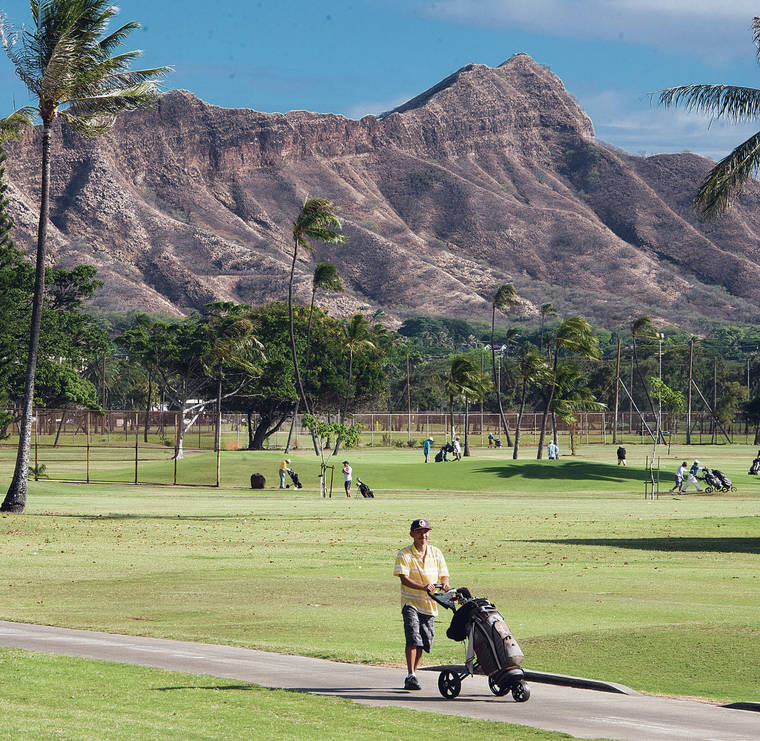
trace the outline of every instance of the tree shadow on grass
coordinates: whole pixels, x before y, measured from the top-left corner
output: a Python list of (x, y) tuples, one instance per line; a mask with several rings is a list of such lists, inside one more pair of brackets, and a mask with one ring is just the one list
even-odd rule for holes
[(641, 483), (646, 475), (645, 470), (628, 467), (623, 468), (610, 464), (578, 461), (547, 461), (531, 463), (517, 461), (507, 465), (492, 465), (479, 468), (478, 472), (498, 475), (501, 478), (515, 478), (519, 477), (527, 479), (551, 481), (601, 481), (621, 483), (632, 482)]
[(567, 545), (596, 546), (667, 552), (704, 552), (727, 553), (745, 553), (756, 554), (760, 553), (760, 538), (744, 537), (660, 537), (656, 538), (609, 538), (525, 540), (521, 542)]

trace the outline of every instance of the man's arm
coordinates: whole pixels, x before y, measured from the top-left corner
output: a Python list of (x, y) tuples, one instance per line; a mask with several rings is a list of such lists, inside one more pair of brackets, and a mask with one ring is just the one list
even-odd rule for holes
[(431, 583), (432, 584), (424, 584), (411, 579), (407, 575), (403, 574), (398, 574), (402, 584), (410, 588), (430, 593), (435, 590), (435, 585)]

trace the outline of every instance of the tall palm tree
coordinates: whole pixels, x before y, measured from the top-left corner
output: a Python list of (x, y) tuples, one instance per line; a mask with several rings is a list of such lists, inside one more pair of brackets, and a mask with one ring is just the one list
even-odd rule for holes
[(507, 446), (511, 446), (512, 442), (509, 430), (503, 410), (502, 406), (500, 385), (497, 381), (496, 362), (496, 349), (494, 344), (495, 322), (495, 312), (498, 309), (505, 313), (509, 312), (513, 306), (519, 304), (516, 290), (513, 284), (509, 283), (500, 286), (495, 295), (492, 304), (491, 342), (492, 366), (492, 375), (493, 381), (496, 391), (500, 419), (506, 440)]
[(315, 298), (318, 290), (329, 291), (338, 293), (344, 291), (344, 285), (336, 267), (333, 263), (326, 261), (317, 264), (314, 270), (312, 284), (312, 295), (311, 299), (307, 331), (305, 367), (308, 369), (310, 360), (311, 338), (313, 311), (315, 302)]
[(481, 373), (475, 362), (469, 355), (459, 354), (452, 357), (449, 374), (445, 384), (449, 397), (449, 409), (451, 436), (452, 443), (455, 436), (454, 415), (453, 410), (455, 398), (464, 398), (466, 407), (465, 434), (465, 447), (467, 447), (468, 433), (468, 423), (467, 416), (469, 400), (479, 398), (489, 390), (489, 384)]
[[(298, 396), (294, 413), (294, 419), (298, 417), (299, 405), (303, 405), (305, 412), (310, 414), (310, 408), (304, 391), (297, 354), (294, 328), (293, 287), (295, 269), (299, 248), (312, 252), (312, 247), (308, 240), (313, 240), (333, 244), (342, 244), (346, 238), (336, 230), (342, 228), (342, 222), (335, 213), (334, 202), (325, 198), (307, 198), (291, 228), (293, 239), (293, 254), (288, 286), (289, 329), (292, 356)], [(312, 435), (315, 453), (319, 455), (316, 438)], [(289, 448), (289, 441), (286, 452)]]
[[(362, 314), (358, 313), (351, 317), (345, 327), (345, 346), (349, 352), (349, 359), (346, 389), (343, 406), (340, 417), (340, 422), (344, 424), (347, 418), (353, 378), (353, 366), (354, 354), (361, 349), (373, 349), (377, 346), (372, 342), (373, 332), (371, 327)], [(337, 437), (333, 455), (339, 452), (341, 440)]]
[(552, 374), (549, 391), (542, 418), (542, 422), (538, 444), (537, 459), (542, 459), (548, 415), (552, 408), (552, 404), (557, 386), (557, 369), (560, 352), (565, 351), (590, 359), (597, 359), (601, 356), (597, 339), (594, 335), (590, 326), (586, 320), (579, 316), (571, 316), (562, 321), (558, 327), (552, 343)]
[(42, 123), (40, 209), (37, 240), (35, 282), (20, 437), (14, 475), (0, 511), (23, 512), (26, 503), (35, 379), (44, 293), (50, 189), (51, 138), (54, 122), (58, 117), (73, 131), (87, 137), (94, 137), (108, 131), (118, 114), (153, 104), (158, 94), (157, 81), (169, 68), (130, 70), (130, 63), (140, 55), (139, 51), (115, 53), (125, 39), (139, 24), (131, 22), (106, 35), (107, 27), (119, 10), (105, 0), (30, 0), (32, 27), (17, 30), (5, 23), (0, 24), (0, 33), (5, 51), (33, 98), (34, 104), (17, 110), (0, 123), (0, 130), (11, 136), (22, 126), (31, 125), (37, 116)]
[(513, 459), (517, 460), (519, 451), (521, 422), (524, 412), (528, 386), (545, 384), (549, 381), (550, 371), (546, 359), (540, 350), (530, 347), (521, 353), (517, 360), (517, 374), (520, 380), (521, 388), (520, 404), (514, 438)]
[(310, 410), (304, 391), (296, 349), (294, 326), (293, 299), (293, 286), (295, 270), (299, 248), (312, 252), (312, 247), (308, 240), (320, 241), (325, 243), (340, 244), (345, 241), (345, 237), (336, 230), (342, 228), (342, 222), (335, 213), (335, 206), (331, 200), (324, 198), (307, 198), (304, 203), (296, 220), (292, 225), (293, 245), (293, 254), (288, 287), (289, 329), (290, 333), (291, 349), (299, 397), (305, 411), (309, 414)]
[(544, 327), (546, 318), (550, 316), (555, 316), (559, 315), (551, 302), (548, 302), (541, 305), (539, 310), (540, 316), (540, 339), (539, 350), (543, 352)]
[[(694, 199), (695, 208), (709, 221), (720, 217), (740, 193), (745, 183), (760, 167), (760, 131), (739, 145), (710, 171), (701, 184)], [(659, 102), (666, 107), (684, 106), (685, 110), (711, 114), (717, 118), (724, 118), (735, 122), (756, 121), (760, 113), (760, 89), (722, 84), (694, 84), (670, 88), (660, 92)], [(754, 17), (752, 25), (754, 43), (757, 57), (760, 62), (760, 17)]]

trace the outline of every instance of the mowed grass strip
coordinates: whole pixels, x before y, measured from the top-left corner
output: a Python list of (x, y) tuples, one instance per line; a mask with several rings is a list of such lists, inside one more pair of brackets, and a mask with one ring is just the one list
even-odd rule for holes
[(501, 738), (519, 741), (571, 739), (569, 735), (503, 723), (448, 716), (442, 721), (417, 711), (388, 707), (369, 707), (346, 700), (264, 688), (252, 684), (214, 677), (190, 675), (149, 668), (0, 648), (0, 688), (4, 710), (0, 718), (0, 737), (6, 739), (66, 739), (70, 741), (157, 739), (197, 740), (281, 739), (418, 739), (421, 726), (445, 722), (446, 733), (475, 738)]
[[(512, 462), (488, 450), (460, 463), (423, 464), (417, 451), (349, 451), (356, 473), (376, 490), (376, 500), (317, 497), (314, 457), (301, 453), (293, 461), (307, 487), (302, 490), (252, 492), (238, 487), (217, 490), (67, 485), (41, 481), (32, 485), (27, 515), (0, 517), (5, 577), (0, 583), (2, 618), (132, 634), (223, 643), (350, 661), (403, 664), (398, 584), (391, 572), (396, 550), (407, 543), (410, 520), (422, 515), (433, 521), (432, 541), (445, 551), (453, 581), (495, 601), (526, 653), (526, 667), (619, 681), (640, 690), (723, 700), (760, 700), (760, 586), (757, 565), (760, 542), (758, 482), (740, 472), (747, 449), (699, 449), (699, 458), (720, 458), (722, 470), (736, 470), (737, 495), (642, 498), (644, 448), (630, 452), (627, 470), (603, 460), (615, 451), (595, 448), (573, 460)], [(231, 454), (241, 479), (260, 469), (276, 482), (277, 454)], [(463, 661), (463, 646), (445, 639), (444, 615), (430, 662)]]

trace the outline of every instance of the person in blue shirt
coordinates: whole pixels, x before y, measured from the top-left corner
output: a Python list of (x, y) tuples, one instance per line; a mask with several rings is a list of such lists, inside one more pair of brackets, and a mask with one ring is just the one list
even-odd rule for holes
[(552, 440), (547, 447), (548, 458), (551, 460), (557, 460), (559, 453), (559, 449), (557, 444)]
[(700, 465), (698, 460), (694, 460), (693, 463), (689, 469), (686, 482), (681, 491), (685, 492), (690, 484), (694, 484), (695, 487), (698, 492), (702, 491), (697, 479), (697, 474), (702, 468)]
[(429, 462), (429, 457), (431, 449), (431, 445), (434, 439), (429, 437), (425, 440), (423, 444), (424, 462), (427, 463)]

